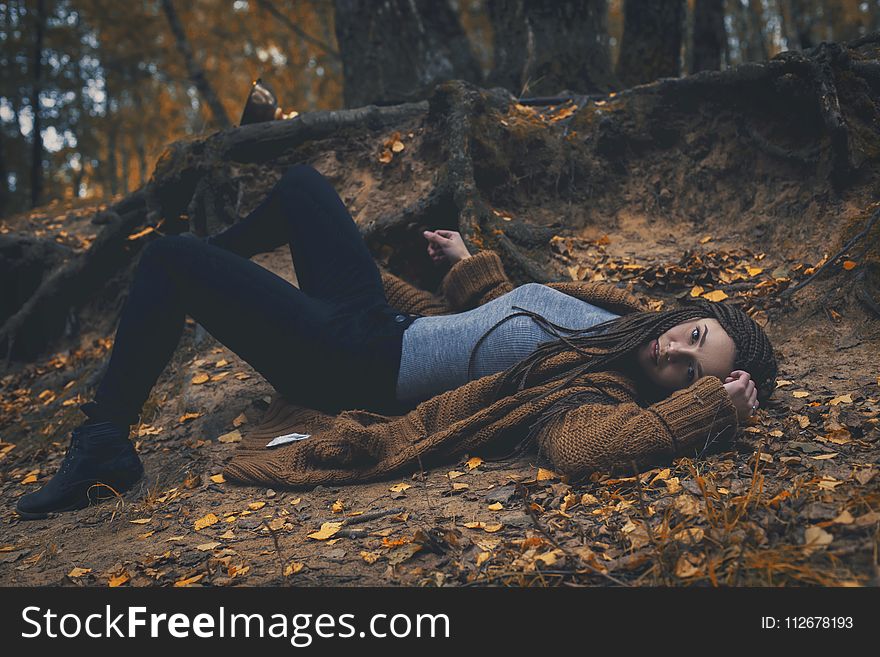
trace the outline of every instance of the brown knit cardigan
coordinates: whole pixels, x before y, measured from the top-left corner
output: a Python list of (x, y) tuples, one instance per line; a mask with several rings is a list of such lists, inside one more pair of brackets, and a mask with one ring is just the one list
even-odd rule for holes
[[(541, 400), (534, 399), (558, 383), (547, 381), (583, 362), (586, 356), (568, 349), (534, 368), (523, 391), (495, 400), (491, 392), (501, 373), (486, 376), (424, 401), (403, 416), (386, 416), (363, 410), (345, 410), (335, 417), (291, 404), (276, 395), (260, 424), (246, 434), (224, 473), (228, 480), (273, 486), (307, 487), (377, 480), (421, 465), (425, 467), (502, 444), (515, 444), (524, 439), (543, 412), (555, 401), (561, 410), (537, 425), (537, 444), (557, 472), (578, 478), (598, 470), (629, 469), (634, 461), (639, 469), (680, 455), (693, 454), (721, 435), (728, 436), (737, 428), (736, 409), (719, 379), (710, 375), (648, 407), (639, 405), (634, 381), (613, 371), (586, 374)], [(440, 296), (420, 290), (388, 273), (382, 275), (389, 304), (404, 312), (431, 315), (461, 312), (487, 302), (514, 289), (496, 253), (485, 251), (455, 264), (443, 279)], [(646, 308), (635, 296), (610, 284), (595, 282), (548, 283), (548, 286), (621, 315)], [(312, 434), (310, 438), (275, 448), (264, 447), (273, 437), (293, 432)]]

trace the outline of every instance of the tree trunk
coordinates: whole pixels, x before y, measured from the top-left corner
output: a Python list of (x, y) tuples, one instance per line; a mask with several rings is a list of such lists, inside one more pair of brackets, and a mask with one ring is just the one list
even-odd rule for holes
[(662, 77), (677, 77), (680, 72), (680, 54), (682, 39), (682, 26), (685, 13), (684, 0), (626, 0), (624, 7), (624, 29), (617, 72), (622, 83), (628, 87), (649, 82)]
[(494, 59), (493, 68), (488, 81), (493, 86), (504, 87), (516, 95), (520, 95), (524, 82), (524, 76), (527, 58), (528, 27), (524, 13), (524, 0), (488, 0), (487, 9), (493, 32), (492, 46)]
[(525, 72), (530, 95), (552, 95), (564, 90), (586, 93), (607, 91), (615, 86), (610, 64), (607, 27), (607, 3), (603, 0), (524, 0), (525, 17), (533, 38), (533, 56)]
[(761, 0), (749, 0), (749, 8), (741, 7), (741, 10), (746, 14), (747, 34), (747, 40), (746, 61), (766, 61), (768, 58), (768, 53), (766, 41), (764, 37), (764, 26), (763, 11)]
[(172, 0), (162, 0), (162, 6), (175, 39), (178, 49), (184, 60), (190, 79), (196, 87), (208, 106), (215, 122), (221, 128), (231, 127), (231, 123), (225, 110), (216, 93), (205, 76), (204, 72), (197, 62), (182, 25), (173, 4)]
[(40, 100), (42, 76), (42, 55), (45, 23), (46, 21), (44, 0), (37, 0), (34, 24), (35, 36), (34, 48), (32, 98), (31, 103), (33, 115), (32, 150), (30, 186), (30, 199), (31, 207), (38, 206), (42, 195), (43, 179), (43, 147)]
[(388, 104), (415, 100), (426, 97), (437, 83), (451, 79), (463, 79), (475, 82), (481, 79), (480, 69), (456, 14), (447, 2), (434, 0), (387, 0), (377, 3), (366, 0), (335, 0), (335, 26), (338, 45), (343, 65), (345, 107), (357, 107), (369, 104)]
[(726, 34), (724, 22), (724, 0), (696, 0), (694, 11), (693, 53), (693, 61), (690, 72), (694, 73), (704, 70), (717, 70), (721, 68), (722, 55), (726, 39)]

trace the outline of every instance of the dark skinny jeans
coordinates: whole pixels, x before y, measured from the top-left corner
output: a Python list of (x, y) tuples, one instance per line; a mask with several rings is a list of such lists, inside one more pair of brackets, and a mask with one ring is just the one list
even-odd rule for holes
[[(241, 221), (206, 241), (182, 236), (164, 236), (144, 247), (121, 315), (109, 364), (93, 400), (81, 407), (90, 418), (129, 425), (136, 423), (144, 402), (177, 347), (188, 314), (217, 339), (250, 364), (289, 402), (330, 412), (353, 408), (384, 412), (401, 412), (394, 395), (399, 367), (403, 332), (417, 317), (389, 308), (377, 267), (355, 223), (330, 183), (312, 167), (300, 165), (289, 168), (259, 207)], [(297, 274), (299, 288), (248, 259), (255, 254), (269, 251), (288, 243)]]

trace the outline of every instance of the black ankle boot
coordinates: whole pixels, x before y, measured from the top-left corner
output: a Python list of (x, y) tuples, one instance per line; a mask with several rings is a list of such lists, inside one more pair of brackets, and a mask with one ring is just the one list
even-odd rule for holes
[(143, 476), (143, 466), (130, 440), (128, 427), (109, 422), (90, 421), (72, 430), (71, 440), (67, 453), (57, 473), (38, 491), (22, 496), (18, 501), (16, 510), (20, 516), (26, 519), (44, 518), (48, 513), (67, 511), (83, 508), (94, 502), (120, 495), (132, 487)]

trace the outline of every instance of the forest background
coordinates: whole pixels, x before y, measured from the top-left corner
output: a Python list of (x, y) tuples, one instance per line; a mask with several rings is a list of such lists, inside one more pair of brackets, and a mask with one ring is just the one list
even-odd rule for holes
[[(487, 86), (505, 86), (517, 96), (552, 95), (566, 88), (583, 93), (618, 89), (654, 79), (771, 58), (782, 51), (812, 48), (823, 41), (849, 41), (880, 28), (880, 2), (873, 0), (678, 0), (659, 2), (629, 2), (629, 17), (622, 0), (575, 2), (527, 2), (523, 0), (453, 0), (447, 3), (425, 2), (358, 3), (339, 0), (147, 0), (121, 3), (110, 0), (15, 0), (0, 3), (0, 217), (58, 199), (108, 199), (144, 185), (165, 145), (186, 136), (236, 123), (251, 82), (259, 76), (270, 83), (287, 111), (309, 111), (424, 98), (436, 82), (454, 77)], [(364, 64), (363, 47), (369, 38), (379, 54)], [(572, 38), (592, 34), (575, 45)]]

